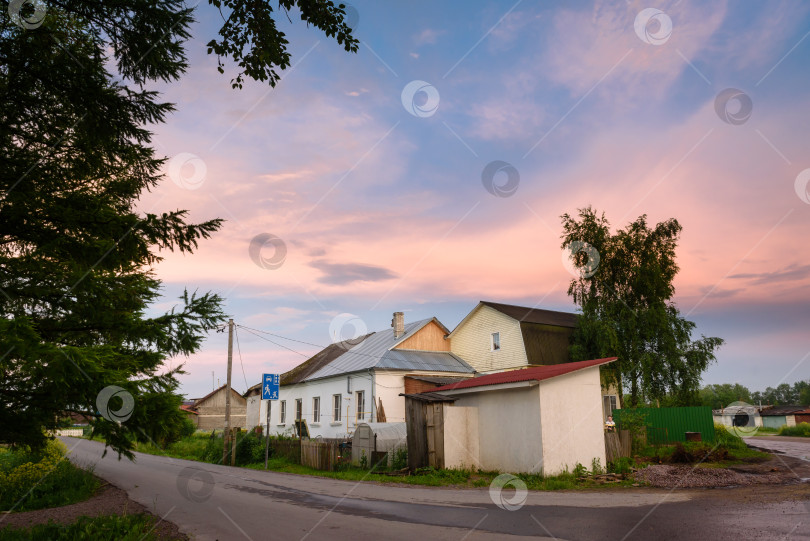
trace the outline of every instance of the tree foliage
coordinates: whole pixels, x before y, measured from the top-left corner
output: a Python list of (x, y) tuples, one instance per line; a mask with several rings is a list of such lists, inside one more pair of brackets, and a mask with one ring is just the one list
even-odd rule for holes
[(746, 387), (738, 383), (732, 384), (709, 384), (699, 390), (700, 404), (715, 409), (726, 407), (736, 401), (748, 403), (754, 405), (799, 405), (810, 406), (810, 380), (805, 381), (797, 381), (792, 385), (785, 383), (780, 384), (775, 387), (768, 387), (763, 391), (751, 391)]
[[(3, 158), (0, 173), (0, 343), (0, 443), (43, 445), (46, 430), (55, 428), (66, 411), (95, 416), (94, 427), (116, 451), (130, 456), (133, 439), (167, 442), (182, 427), (176, 376), (181, 369), (165, 371), (163, 364), (168, 358), (197, 351), (206, 333), (224, 320), (220, 296), (185, 292), (176, 307), (163, 315), (151, 315), (150, 307), (161, 296), (161, 284), (153, 272), (167, 250), (190, 253), (222, 226), (219, 219), (189, 224), (186, 210), (141, 213), (136, 207), (141, 194), (158, 186), (165, 160), (152, 149), (149, 125), (164, 122), (174, 106), (160, 101), (158, 93), (143, 87), (150, 81), (179, 79), (187, 66), (184, 48), (194, 12), (181, 1), (121, 0), (55, 0), (48, 3), (46, 16), (38, 28), (24, 28), (8, 15), (9, 2), (0, 2), (0, 149)], [(289, 66), (285, 37), (266, 20), (272, 10), (267, 3), (230, 0), (220, 4), (228, 9), (218, 55), (233, 58), (247, 76), (273, 83), (279, 78), (272, 68)], [(356, 44), (342, 19), (343, 9), (323, 0), (281, 1), (283, 10), (299, 5), (302, 19), (334, 36), (350, 50)], [(121, 388), (112, 395), (101, 391)]]
[(621, 387), (629, 392), (631, 405), (663, 399), (670, 393), (681, 404), (690, 404), (696, 401), (701, 375), (715, 358), (714, 351), (723, 343), (723, 339), (703, 336), (697, 340), (690, 339), (696, 324), (683, 318), (672, 300), (675, 291), (673, 281), (678, 271), (675, 252), (681, 228), (677, 220), (671, 219), (650, 227), (645, 214), (614, 234), (607, 219), (589, 207), (580, 210), (575, 219), (566, 213), (561, 217), (563, 226), (562, 247), (570, 252), (573, 265), (580, 272), (570, 283), (568, 292), (582, 312), (578, 328), (574, 334), (570, 352), (573, 360), (618, 356), (618, 360), (608, 372), (610, 379), (621, 382)]

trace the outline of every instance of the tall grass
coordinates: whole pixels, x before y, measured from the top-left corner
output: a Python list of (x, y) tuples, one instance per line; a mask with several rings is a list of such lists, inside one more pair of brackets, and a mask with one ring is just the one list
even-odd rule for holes
[(779, 435), (784, 436), (810, 437), (810, 423), (800, 423), (792, 427), (784, 426), (779, 430)]

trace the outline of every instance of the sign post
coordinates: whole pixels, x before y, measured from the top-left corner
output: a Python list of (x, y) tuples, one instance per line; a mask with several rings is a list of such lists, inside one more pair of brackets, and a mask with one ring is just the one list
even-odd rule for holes
[(278, 400), (279, 394), (279, 387), (280, 379), (278, 374), (263, 374), (262, 383), (262, 400), (267, 400), (266, 430), (265, 453), (265, 470), (268, 467), (270, 426), (271, 412), (271, 407), (272, 401)]

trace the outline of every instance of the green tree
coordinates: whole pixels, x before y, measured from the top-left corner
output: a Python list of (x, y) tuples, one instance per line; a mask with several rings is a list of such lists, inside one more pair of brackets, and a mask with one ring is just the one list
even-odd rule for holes
[(711, 384), (704, 387), (699, 391), (700, 403), (702, 405), (711, 407), (713, 409), (720, 409), (726, 407), (734, 402), (740, 402), (751, 403), (752, 396), (748, 388), (737, 383), (733, 384)]
[(570, 253), (575, 278), (571, 281), (568, 292), (582, 312), (579, 325), (573, 336), (570, 352), (573, 360), (618, 356), (612, 375), (630, 395), (630, 405), (664, 399), (669, 393), (678, 403), (689, 404), (697, 402), (701, 375), (715, 358), (714, 352), (724, 341), (719, 338), (702, 336), (698, 341), (690, 339), (696, 324), (683, 318), (672, 300), (675, 291), (673, 281), (678, 271), (675, 252), (682, 227), (672, 218), (651, 228), (645, 215), (613, 234), (607, 219), (589, 207), (580, 210), (576, 219), (565, 213), (561, 218), (563, 226), (562, 248)]
[(810, 383), (804, 382), (808, 384), (802, 388), (800, 392), (798, 400), (798, 404), (810, 407)]
[[(115, 451), (130, 456), (134, 439), (169, 442), (182, 426), (176, 376), (181, 370), (164, 370), (165, 359), (197, 352), (206, 333), (224, 320), (220, 296), (185, 292), (176, 307), (163, 315), (150, 316), (150, 306), (161, 297), (161, 284), (153, 272), (166, 250), (190, 253), (222, 226), (219, 219), (189, 224), (186, 210), (143, 214), (136, 209), (140, 194), (159, 185), (164, 158), (155, 155), (148, 125), (163, 122), (174, 107), (143, 87), (149, 82), (177, 80), (187, 67), (184, 46), (194, 12), (179, 0), (147, 1), (54, 0), (47, 5), (44, 19), (38, 20), (30, 2), (17, 15), (7, 1), (0, 2), (0, 147), (3, 159), (0, 171), (0, 405), (0, 443), (39, 446), (47, 439), (44, 431), (55, 428), (66, 411), (95, 415), (94, 428)], [(269, 3), (237, 0), (211, 1), (224, 12), (225, 25), (209, 46), (221, 58), (232, 58), (242, 70), (232, 82), (241, 87), (243, 75), (274, 84), (289, 61), (284, 35), (275, 28)], [(344, 10), (331, 2), (314, 0), (279, 1), (282, 13), (298, 5), (303, 20), (333, 36), (350, 51), (357, 46), (343, 20)], [(117, 82), (109, 69), (116, 69), (122, 80)]]

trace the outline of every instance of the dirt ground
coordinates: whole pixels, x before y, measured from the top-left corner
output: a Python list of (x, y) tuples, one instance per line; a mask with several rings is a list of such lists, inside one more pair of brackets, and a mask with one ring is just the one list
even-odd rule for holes
[[(15, 513), (0, 512), (0, 529), (8, 527), (29, 527), (51, 521), (61, 524), (70, 524), (76, 521), (80, 516), (87, 516), (136, 514), (143, 513), (151, 515), (149, 511), (141, 505), (129, 499), (126, 492), (101, 480), (102, 486), (94, 496), (85, 501), (60, 507)], [(159, 517), (155, 517), (157, 524), (154, 531), (160, 539), (177, 539), (188, 540), (188, 536), (182, 535), (176, 525)]]

